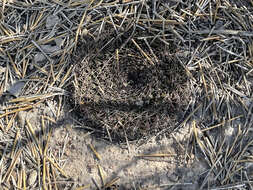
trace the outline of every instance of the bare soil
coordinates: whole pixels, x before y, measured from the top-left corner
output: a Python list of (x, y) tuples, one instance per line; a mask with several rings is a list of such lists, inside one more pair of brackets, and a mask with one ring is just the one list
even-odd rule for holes
[[(90, 189), (94, 189), (102, 187), (113, 179), (117, 179), (114, 185), (107, 189), (137, 189), (166, 189), (174, 187), (174, 189), (197, 189), (201, 180), (201, 175), (207, 168), (204, 163), (196, 160), (194, 154), (186, 155), (187, 150), (185, 149), (190, 137), (190, 127), (181, 128), (179, 132), (167, 137), (164, 135), (159, 138), (153, 137), (143, 143), (137, 142), (119, 143), (111, 143), (107, 140), (99, 139), (95, 137), (82, 127), (74, 122), (69, 122), (54, 131), (50, 146), (56, 155), (60, 152), (65, 154), (60, 158), (65, 161), (64, 171), (74, 182), (72, 189), (90, 184)], [(100, 156), (99, 160), (90, 147), (92, 145)], [(62, 151), (64, 146), (64, 153)]]

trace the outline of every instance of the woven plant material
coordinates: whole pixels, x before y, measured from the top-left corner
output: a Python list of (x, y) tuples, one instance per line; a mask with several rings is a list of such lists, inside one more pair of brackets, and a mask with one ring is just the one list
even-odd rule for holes
[[(114, 56), (107, 50), (96, 54), (96, 47), (93, 47), (93, 53), (86, 54), (87, 49), (92, 50), (84, 41), (79, 50), (78, 55), (84, 55), (83, 59), (76, 62), (75, 70), (76, 76), (76, 87), (73, 95), (79, 105), (77, 109), (87, 125), (102, 130), (107, 137), (119, 140), (124, 140), (126, 135), (131, 140), (151, 134), (167, 127), (171, 127), (182, 111), (183, 107), (187, 105), (189, 94), (186, 84), (187, 80), (187, 76), (184, 69), (176, 59), (174, 54), (168, 55), (165, 45), (160, 45), (160, 52), (157, 53), (160, 61), (152, 65), (139, 51), (132, 43), (125, 47)], [(148, 52), (147, 47), (142, 43), (144, 51)], [(100, 40), (96, 46), (103, 46)]]

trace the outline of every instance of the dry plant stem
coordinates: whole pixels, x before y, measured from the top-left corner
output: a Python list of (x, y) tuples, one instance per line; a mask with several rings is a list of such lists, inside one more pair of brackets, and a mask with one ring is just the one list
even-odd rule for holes
[(100, 160), (102, 159), (100, 155), (95, 149), (92, 144), (89, 144), (90, 149), (91, 149), (99, 161)]
[(58, 190), (58, 188), (56, 180), (56, 176), (54, 168), (51, 164), (50, 167), (51, 165), (51, 168), (53, 179), (54, 186), (53, 189)]
[(176, 154), (164, 154), (160, 153), (162, 154), (157, 154), (143, 155), (138, 155), (135, 157), (167, 157), (176, 156)]
[(102, 186), (106, 185), (105, 184), (105, 179), (103, 171), (100, 165), (98, 163), (97, 167), (98, 167), (100, 178), (101, 176)]
[(13, 158), (12, 161), (12, 162), (5, 175), (2, 180), (2, 181), (9, 182), (11, 175), (11, 174), (14, 169), (21, 154), (22, 150), (23, 149), (20, 149)]
[(104, 185), (102, 189), (104, 190), (105, 189), (111, 186), (117, 182), (117, 181), (121, 178), (117, 177), (113, 179)]
[(136, 42), (132, 39), (132, 41), (134, 44), (140, 51), (148, 60), (153, 66), (154, 64), (153, 62), (148, 55), (144, 52)]
[(53, 162), (53, 160), (51, 158), (47, 157), (47, 160), (56, 168), (57, 168), (60, 173), (67, 178), (68, 178), (68, 177), (63, 170), (59, 167), (57, 163)]

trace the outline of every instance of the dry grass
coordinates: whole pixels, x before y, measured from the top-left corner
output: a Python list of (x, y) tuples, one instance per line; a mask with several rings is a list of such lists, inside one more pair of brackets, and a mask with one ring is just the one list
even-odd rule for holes
[[(253, 66), (252, 62), (253, 52), (253, 12), (253, 1), (202, 0), (184, 1), (132, 1), (126, 0), (118, 1), (96, 0), (78, 1), (60, 1), (56, 0), (32, 1), (2, 0), (0, 4), (0, 90), (2, 102), (0, 119), (1, 137), (1, 171), (0, 176), (3, 189), (27, 189), (33, 186), (45, 189), (61, 189), (60, 182), (67, 177), (58, 162), (60, 158), (54, 158), (48, 146), (52, 132), (48, 126), (59, 119), (64, 95), (68, 95), (67, 90), (72, 89), (75, 108), (83, 114), (85, 124), (103, 132), (101, 137), (111, 140), (133, 140), (144, 136), (172, 132), (190, 122), (192, 126), (193, 136), (190, 151), (202, 157), (210, 168), (204, 175), (204, 179), (200, 183), (201, 189), (211, 187), (215, 189), (234, 188), (251, 188), (252, 140), (252, 112)], [(52, 98), (59, 102), (54, 118), (43, 115), (40, 124), (36, 126), (26, 119), (21, 127), (20, 113), (30, 111), (44, 105), (50, 106)], [(228, 139), (226, 129), (233, 129), (234, 133)], [(104, 190), (116, 182), (105, 183)], [(33, 178), (37, 173), (37, 180), (32, 185)]]
[[(67, 176), (62, 169), (63, 163), (59, 163), (61, 157), (55, 157), (53, 153), (48, 146), (52, 132), (53, 127), (58, 119), (62, 108), (61, 102), (62, 96), (66, 95), (65, 87), (69, 85), (71, 77), (71, 72), (72, 68), (69, 64), (70, 55), (74, 47), (74, 40), (70, 41), (71, 37), (71, 31), (65, 29), (55, 28), (61, 22), (56, 22), (54, 26), (49, 22), (52, 15), (55, 11), (59, 11), (59, 6), (55, 2), (53, 7), (50, 2), (46, 3), (39, 2), (5, 1), (0, 1), (0, 17), (1, 21), (0, 26), (0, 49), (1, 83), (1, 138), (1, 189), (30, 189), (34, 188), (51, 189), (63, 189), (69, 182), (66, 183)], [(59, 102), (54, 118), (50, 117), (42, 113), (38, 113), (41, 117), (41, 121), (35, 122), (29, 120), (23, 113), (25, 111), (32, 114), (33, 110), (43, 109), (45, 105), (50, 106), (53, 99), (57, 99)], [(67, 20), (60, 25), (64, 28), (68, 21)]]

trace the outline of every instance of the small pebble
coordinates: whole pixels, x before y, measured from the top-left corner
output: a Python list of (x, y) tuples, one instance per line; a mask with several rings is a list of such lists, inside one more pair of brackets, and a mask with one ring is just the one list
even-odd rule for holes
[(51, 15), (47, 17), (46, 24), (46, 28), (49, 29), (53, 28), (56, 24), (58, 24), (61, 20), (58, 16), (54, 15)]
[(32, 172), (30, 174), (27, 182), (29, 186), (30, 186), (34, 185), (37, 179), (37, 171), (36, 170), (32, 170)]
[(14, 97), (18, 97), (22, 90), (25, 84), (25, 82), (21, 81), (17, 81), (19, 82), (14, 83), (8, 90), (7, 92), (11, 95), (16, 96)]
[(137, 101), (136, 104), (138, 106), (143, 106), (144, 102), (141, 100), (139, 101)]

